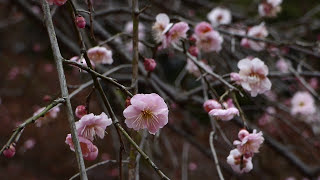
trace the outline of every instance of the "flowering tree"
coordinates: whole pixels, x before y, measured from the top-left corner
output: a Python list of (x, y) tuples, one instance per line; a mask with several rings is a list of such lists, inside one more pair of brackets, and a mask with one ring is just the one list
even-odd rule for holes
[[(29, 19), (38, 23), (37, 28), (45, 28), (47, 33), (40, 34), (46, 39), (51, 58), (54, 62), (59, 83), (55, 84), (55, 93), (50, 94), (50, 88), (43, 98), (44, 106), (35, 108), (33, 112), (28, 108), (23, 109), (32, 117), (15, 124), (12, 134), (6, 133), (1, 140), (4, 144), (0, 152), (6, 158), (5, 163), (12, 161), (36, 145), (47, 145), (30, 138), (22, 145), (21, 141), (30, 134), (23, 132), (33, 128), (35, 132), (44, 129), (47, 134), (48, 126), (62, 134), (65, 139), (59, 139), (55, 149), (64, 148), (68, 150), (58, 156), (74, 168), (65, 175), (60, 176), (49, 173), (44, 177), (92, 179), (104, 177), (133, 180), (144, 179), (180, 179), (184, 180), (200, 178), (213, 179), (269, 179), (275, 176), (279, 179), (301, 177), (313, 179), (320, 178), (320, 156), (319, 152), (320, 116), (318, 109), (320, 97), (318, 93), (319, 63), (315, 61), (320, 58), (319, 39), (315, 40), (314, 33), (319, 27), (312, 17), (318, 13), (320, 4), (299, 19), (289, 23), (287, 28), (280, 24), (288, 19), (277, 20), (288, 3), (277, 0), (263, 0), (251, 4), (248, 9), (225, 3), (217, 4), (204, 0), (169, 1), (168, 5), (158, 1), (109, 1), (41, 0), (37, 1), (13, 0), (2, 3), (17, 7), (14, 25), (22, 19)], [(17, 65), (9, 71), (7, 81), (15, 81), (19, 75), (27, 74)], [(52, 63), (48, 63), (43, 67), (45, 80), (49, 82), (49, 73), (54, 71)], [(41, 55), (45, 45), (33, 44), (33, 53)], [(60, 119), (68, 119), (69, 128), (59, 129), (57, 125)], [(7, 112), (5, 94), (1, 106)], [(269, 170), (273, 166), (285, 166), (285, 169)], [(310, 28), (310, 33), (301, 32), (301, 28)], [(97, 167), (112, 163), (115, 167), (103, 166), (102, 170)], [(7, 173), (3, 178), (8, 179), (14, 177)], [(290, 173), (290, 169), (299, 169), (294, 173)], [(315, 23), (309, 26), (305, 22)], [(70, 82), (80, 84), (74, 86)], [(58, 160), (54, 165), (60, 165)]]

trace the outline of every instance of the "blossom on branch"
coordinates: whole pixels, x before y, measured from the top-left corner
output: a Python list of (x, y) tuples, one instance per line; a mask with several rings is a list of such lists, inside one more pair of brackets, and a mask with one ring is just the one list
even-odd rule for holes
[(210, 21), (213, 26), (217, 26), (221, 24), (230, 24), (232, 20), (232, 16), (230, 11), (228, 9), (217, 7), (210, 11), (207, 16), (208, 20)]
[(105, 132), (106, 127), (112, 124), (112, 120), (103, 112), (99, 115), (95, 115), (92, 113), (82, 116), (80, 120), (75, 123), (78, 135), (93, 141), (95, 136), (96, 135), (102, 139), (104, 138)]
[(173, 23), (170, 23), (170, 20), (167, 14), (163, 13), (161, 13), (156, 16), (156, 21), (152, 27), (152, 31), (153, 35), (154, 38), (157, 43), (161, 43), (161, 42), (165, 41), (166, 37), (165, 35), (169, 30), (172, 27)]
[(240, 140), (236, 140), (232, 143), (237, 146), (237, 148), (241, 154), (245, 155), (245, 157), (253, 157), (254, 153), (258, 153), (261, 145), (264, 141), (263, 135), (262, 132), (257, 133), (257, 131), (253, 129), (253, 133), (250, 133), (246, 130), (240, 130), (238, 136)]
[(310, 115), (316, 112), (316, 108), (315, 104), (314, 99), (310, 93), (308, 92), (296, 92), (292, 99), (291, 100), (291, 114), (294, 115), (298, 114), (305, 115)]
[(97, 47), (90, 48), (87, 52), (89, 59), (95, 62), (95, 63), (108, 64), (112, 64), (113, 62), (112, 55), (112, 51), (104, 47), (95, 46)]
[(202, 23), (197, 24), (195, 28), (195, 32), (194, 36), (196, 40), (196, 46), (201, 50), (205, 52), (209, 52), (213, 51), (218, 52), (222, 49), (223, 38), (217, 31), (213, 30), (213, 29), (209, 23), (205, 22), (200, 22)]
[[(98, 148), (89, 140), (83, 137), (79, 136), (79, 141), (83, 157), (86, 160), (95, 160), (97, 158), (98, 152)], [(74, 151), (75, 151), (74, 146), (72, 139), (72, 138), (71, 134), (68, 134), (66, 138), (65, 143), (69, 145), (71, 150)]]
[(259, 4), (258, 9), (260, 16), (265, 17), (276, 17), (277, 15), (281, 10), (281, 6), (280, 6), (282, 2), (282, 0), (266, 0), (266, 1)]
[(231, 149), (229, 156), (227, 158), (227, 162), (231, 167), (234, 171), (241, 174), (242, 173), (246, 173), (252, 170), (253, 169), (252, 158), (253, 157), (246, 157), (242, 155), (238, 149), (233, 149), (232, 151)]
[[(261, 25), (254, 26), (248, 29), (247, 36), (254, 38), (264, 39), (265, 38), (268, 36), (268, 31), (266, 28), (264, 23), (259, 24)], [(265, 49), (266, 45), (266, 43), (261, 41), (257, 41), (246, 38), (243, 38), (241, 42), (241, 44), (243, 47), (250, 48), (256, 51), (261, 51)]]
[[(36, 122), (35, 122), (37, 127), (41, 127), (43, 125), (48, 123), (52, 121), (52, 120), (57, 118), (59, 111), (60, 113), (60, 108), (57, 106), (55, 107), (50, 110), (43, 116), (36, 120)], [(39, 109), (32, 115), (34, 116), (42, 112), (46, 107), (43, 107)]]
[(227, 101), (222, 103), (223, 106), (220, 106), (220, 109), (215, 103), (216, 108), (214, 108), (209, 111), (209, 115), (224, 121), (228, 121), (234, 118), (234, 116), (239, 115), (239, 111), (238, 109), (234, 107), (232, 100), (233, 99), (228, 99)]
[(168, 122), (168, 113), (169, 111), (167, 105), (164, 101), (158, 94), (153, 93), (151, 94), (137, 94), (130, 99), (130, 104), (123, 112), (124, 117), (126, 118), (125, 121), (126, 125), (130, 128), (132, 128), (136, 131), (142, 129), (148, 129), (150, 134), (155, 134), (159, 129), (164, 127)]
[(258, 58), (248, 59), (250, 58), (246, 58), (241, 60), (238, 62), (238, 67), (240, 70), (238, 74), (232, 73), (231, 79), (236, 81), (238, 83), (246, 90), (250, 92), (252, 97), (254, 97), (267, 91), (271, 89), (271, 81), (267, 78), (268, 72), (268, 67)]

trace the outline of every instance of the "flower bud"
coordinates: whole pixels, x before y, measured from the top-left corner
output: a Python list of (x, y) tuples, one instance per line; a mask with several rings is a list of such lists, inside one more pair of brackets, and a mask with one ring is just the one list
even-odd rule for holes
[(43, 97), (43, 101), (48, 102), (52, 100), (52, 97), (48, 95), (46, 95)]
[(75, 22), (78, 28), (84, 28), (86, 24), (85, 18), (79, 15), (78, 15), (75, 20)]
[(131, 105), (131, 101), (130, 103), (131, 98), (129, 97), (128, 96), (125, 102), (125, 107), (127, 107)]
[(195, 46), (191, 46), (188, 50), (188, 51), (192, 56), (197, 57), (198, 57), (199, 51), (197, 47)]
[(154, 59), (149, 58), (145, 58), (144, 65), (146, 71), (150, 72), (154, 71), (155, 68), (157, 64), (156, 63)]
[(213, 109), (220, 109), (222, 108), (219, 102), (215, 100), (211, 99), (210, 99), (206, 101), (205, 102), (203, 105), (204, 110), (207, 112), (209, 112)]
[(85, 106), (84, 105), (81, 105), (77, 106), (77, 107), (75, 111), (76, 116), (79, 118), (80, 118), (85, 115), (87, 114), (87, 110)]
[(238, 134), (238, 138), (241, 140), (245, 137), (249, 135), (249, 132), (247, 130), (243, 129), (241, 130), (240, 130)]
[(3, 151), (3, 155), (8, 158), (12, 158), (15, 154), (16, 150), (14, 146), (11, 144), (9, 148)]

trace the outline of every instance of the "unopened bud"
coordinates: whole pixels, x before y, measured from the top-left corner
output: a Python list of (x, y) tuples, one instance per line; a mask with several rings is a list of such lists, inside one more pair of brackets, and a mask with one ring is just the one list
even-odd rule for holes
[(77, 107), (75, 111), (75, 113), (78, 118), (83, 118), (81, 117), (87, 114), (87, 110), (85, 106), (84, 105), (81, 105), (77, 106)]
[(3, 155), (8, 158), (12, 158), (15, 154), (16, 150), (14, 146), (14, 145), (11, 144), (8, 149), (7, 149), (3, 151)]
[(144, 65), (146, 71), (150, 72), (154, 71), (155, 68), (157, 64), (156, 63), (154, 59), (149, 58), (145, 58)]
[(76, 17), (76, 18), (75, 22), (78, 28), (85, 28), (86, 23), (85, 18), (79, 15)]

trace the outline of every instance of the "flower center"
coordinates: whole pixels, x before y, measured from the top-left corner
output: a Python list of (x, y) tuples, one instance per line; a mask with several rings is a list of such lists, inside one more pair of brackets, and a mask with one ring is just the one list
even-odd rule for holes
[(306, 104), (305, 103), (301, 101), (300, 103), (299, 101), (299, 106), (302, 107)]
[(147, 109), (147, 110), (142, 111), (142, 115), (143, 119), (151, 119), (153, 116), (153, 114), (151, 110)]

